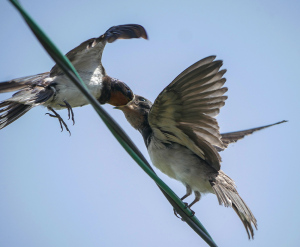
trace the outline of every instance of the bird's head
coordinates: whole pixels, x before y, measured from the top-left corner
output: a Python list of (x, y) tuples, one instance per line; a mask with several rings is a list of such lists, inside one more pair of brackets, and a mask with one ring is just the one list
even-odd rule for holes
[(132, 100), (134, 95), (131, 89), (123, 82), (119, 80), (107, 76), (103, 78), (103, 83), (102, 81), (103, 86), (100, 98), (99, 97), (99, 102), (102, 104), (108, 103), (114, 106), (120, 106), (125, 105)]
[(122, 110), (125, 116), (128, 121), (134, 128), (139, 130), (143, 129), (144, 126), (149, 125), (148, 122), (148, 115), (150, 110), (152, 106), (152, 103), (147, 99), (143, 97), (138, 95), (134, 95), (133, 99), (125, 105), (115, 107), (115, 109), (117, 109)]

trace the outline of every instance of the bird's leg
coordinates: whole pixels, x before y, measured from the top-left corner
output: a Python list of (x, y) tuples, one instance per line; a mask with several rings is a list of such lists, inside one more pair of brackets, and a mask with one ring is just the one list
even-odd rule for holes
[(63, 125), (65, 128), (69, 133), (71, 136), (71, 134), (70, 130), (69, 130), (67, 125), (61, 117), (55, 110), (50, 107), (48, 107), (48, 111), (49, 109), (52, 113), (53, 111), (53, 114), (47, 113), (45, 114), (47, 114), (51, 117), (57, 118), (59, 121), (61, 129), (62, 132), (63, 130)]
[(192, 194), (192, 190), (190, 186), (188, 185), (186, 185), (186, 193), (181, 199), (182, 201), (186, 198)]
[(70, 118), (70, 114), (72, 117), (73, 125), (75, 124), (74, 115), (71, 105), (65, 100), (63, 101), (65, 104), (66, 105), (60, 104), (59, 104), (60, 106), (65, 107), (67, 108), (68, 112), (68, 121)]
[(192, 204), (193, 205), (200, 200), (201, 196), (200, 192), (196, 191), (193, 193), (195, 194), (195, 198), (194, 201), (191, 202), (188, 206), (193, 213), (194, 214), (196, 213), (192, 210), (191, 209)]
[[(181, 199), (182, 201), (186, 198), (192, 194), (192, 190), (190, 186), (188, 185), (186, 185), (186, 193)], [(177, 218), (181, 218), (178, 216), (178, 214), (174, 208), (174, 214)], [(188, 204), (184, 202), (183, 202), (186, 206), (187, 208), (188, 206)]]

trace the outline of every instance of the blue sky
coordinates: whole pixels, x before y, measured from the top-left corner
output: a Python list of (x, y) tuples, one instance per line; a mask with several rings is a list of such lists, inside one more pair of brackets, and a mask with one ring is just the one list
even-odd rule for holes
[[(229, 99), (218, 117), (221, 132), (235, 131), (276, 122), (285, 119), (290, 122), (254, 134), (232, 145), (222, 153), (222, 169), (235, 180), (240, 194), (259, 222), (254, 241), (248, 241), (243, 225), (232, 209), (219, 206), (215, 195), (205, 195), (193, 209), (200, 220), (219, 246), (297, 246), (300, 240), (298, 231), (300, 227), (300, 168), (297, 152), (299, 144), (300, 101), (299, 70), (300, 40), (299, 24), (300, 1), (294, 1), (129, 1), (68, 1), (20, 1), (28, 11), (64, 53), (90, 38), (99, 36), (113, 25), (135, 23), (143, 25), (148, 32), (149, 40), (120, 40), (106, 46), (103, 56), (103, 63), (108, 74), (125, 82), (137, 93), (153, 101), (163, 88), (169, 84), (180, 72), (203, 57), (215, 55), (225, 63)], [(0, 246), (50, 247), (71, 246), (205, 246), (204, 241), (186, 225), (175, 217), (170, 205), (152, 181), (132, 160), (113, 137), (90, 106), (74, 109), (76, 124), (67, 121), (73, 136), (61, 131), (57, 120), (45, 116), (47, 109), (39, 107), (30, 111), (17, 121), (0, 131)], [(0, 68), (0, 81), (49, 71), (54, 63), (42, 48), (17, 12), (8, 1), (0, 1), (0, 47), (1, 51)], [(122, 126), (148, 159), (148, 155), (141, 136), (126, 121), (122, 113), (108, 105), (104, 107)], [(181, 197), (186, 189), (178, 182), (169, 178), (158, 171), (158, 175)], [(59, 111), (65, 119), (68, 111)], [(11, 95), (0, 95), (0, 101)]]

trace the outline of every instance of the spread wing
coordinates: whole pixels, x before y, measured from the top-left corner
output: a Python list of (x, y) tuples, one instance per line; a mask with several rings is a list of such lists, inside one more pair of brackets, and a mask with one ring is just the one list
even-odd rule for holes
[(227, 148), (229, 144), (234, 143), (248, 135), (250, 135), (257, 131), (270, 127), (276, 125), (286, 122), (288, 121), (284, 120), (273, 124), (268, 125), (254, 128), (240, 131), (225, 133), (221, 134), (221, 139), (224, 145), (224, 149), (222, 149), (218, 147), (216, 147), (219, 152), (222, 151)]
[(28, 86), (32, 86), (41, 83), (45, 78), (49, 77), (49, 72), (39, 74), (25, 77), (23, 77), (19, 78), (8, 81), (2, 82), (0, 84), (0, 93), (3, 93), (15, 91), (19, 90)]
[[(148, 38), (147, 34), (145, 30), (142, 26), (135, 24), (124, 25), (114, 26), (108, 29), (104, 34), (97, 38), (92, 38), (84, 42), (78, 46), (67, 53), (66, 55), (71, 62), (78, 71), (94, 71), (98, 67), (102, 68), (103, 75), (105, 75), (105, 71), (102, 65), (101, 60), (103, 51), (105, 46), (107, 42), (111, 43), (118, 39), (122, 39), (141, 38), (147, 39)], [(56, 75), (62, 72), (60, 68), (56, 65), (50, 71), (51, 76)]]
[(222, 65), (222, 61), (214, 61), (215, 56), (210, 56), (199, 61), (188, 68), (179, 75), (159, 94), (152, 107), (149, 114), (149, 123), (156, 138), (160, 139), (163, 143), (175, 142), (186, 146), (196, 154), (217, 170), (219, 170), (221, 159), (215, 147), (225, 148), (222, 142), (218, 124), (215, 118), (224, 104), (227, 97), (222, 95), (228, 90), (223, 86), (226, 80), (223, 76), (227, 70), (219, 70)]

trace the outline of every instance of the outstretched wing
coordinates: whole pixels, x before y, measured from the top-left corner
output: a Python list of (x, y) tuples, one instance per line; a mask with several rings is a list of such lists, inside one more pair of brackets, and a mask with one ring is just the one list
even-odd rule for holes
[(257, 131), (270, 127), (276, 125), (286, 122), (288, 121), (284, 120), (273, 124), (263, 126), (245, 130), (233, 132), (225, 133), (221, 134), (221, 139), (224, 145), (224, 148), (222, 149), (218, 147), (215, 148), (220, 152), (227, 148), (229, 144), (234, 143), (248, 135), (250, 135)]
[(4, 82), (0, 82), (0, 93), (5, 93), (19, 90), (23, 88), (41, 83), (45, 78), (49, 77), (49, 72), (44, 72), (46, 73), (42, 73), (35, 75), (24, 77), (19, 78)]
[[(147, 39), (148, 38), (147, 34), (145, 30), (141, 25), (133, 24), (124, 25), (114, 26), (108, 29), (104, 34), (97, 38), (92, 38), (84, 42), (78, 46), (67, 53), (66, 55), (71, 62), (78, 71), (94, 71), (97, 67), (101, 66), (103, 75), (105, 75), (105, 71), (102, 65), (101, 60), (103, 51), (105, 46), (107, 42), (111, 43), (118, 39), (122, 39), (141, 38)], [(51, 76), (56, 75), (62, 72), (58, 65), (56, 65), (50, 70)]]
[(222, 95), (228, 90), (223, 86), (226, 80), (223, 76), (227, 70), (219, 70), (222, 65), (222, 61), (214, 61), (215, 56), (210, 56), (199, 61), (185, 70), (179, 75), (159, 94), (152, 107), (149, 114), (149, 123), (156, 138), (160, 139), (163, 143), (175, 142), (186, 146), (218, 171), (220, 167), (221, 158), (216, 150), (214, 146), (224, 149), (219, 131), (219, 127), (215, 118), (218, 114), (222, 106), (224, 106), (227, 96)]

